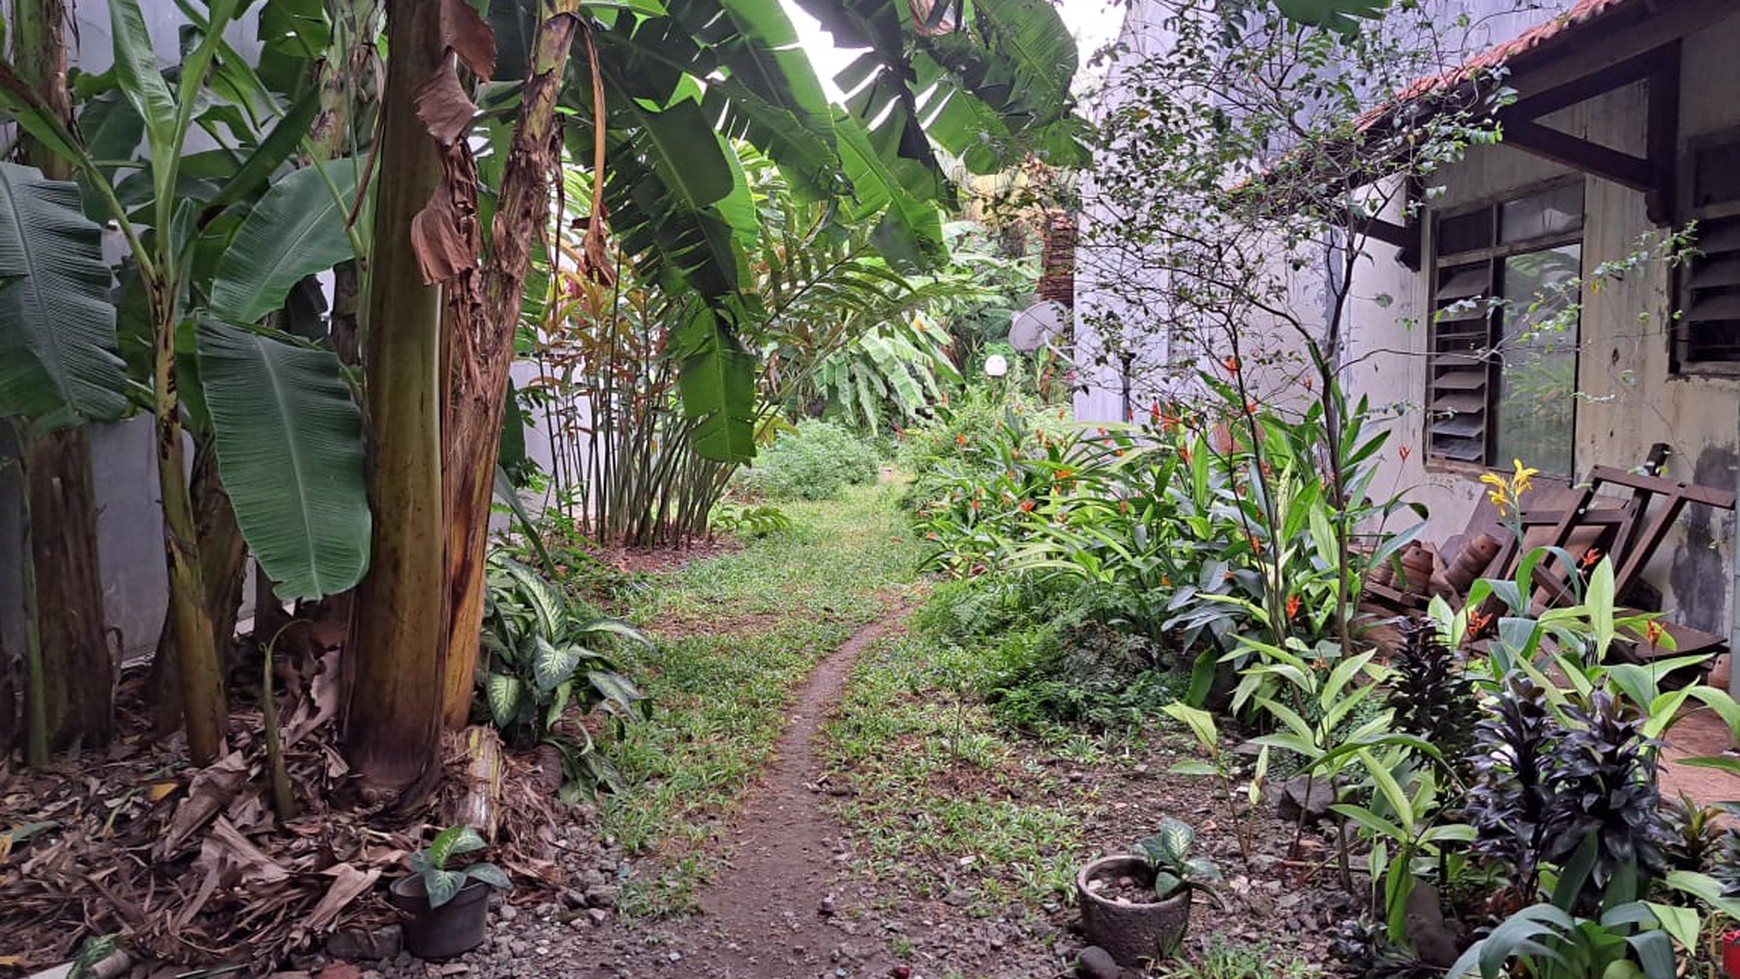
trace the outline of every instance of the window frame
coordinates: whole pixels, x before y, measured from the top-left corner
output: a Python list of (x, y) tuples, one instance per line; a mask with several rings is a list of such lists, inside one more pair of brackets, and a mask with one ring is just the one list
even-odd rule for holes
[[(1587, 227), (1587, 181), (1581, 173), (1560, 174), (1444, 208), (1433, 208), (1430, 215), (1430, 254), (1426, 264), (1426, 356), (1421, 434), (1424, 466), (1430, 471), (1484, 472), (1505, 464), (1495, 459), (1496, 419), (1504, 360), (1491, 352), (1498, 347), (1503, 327), (1503, 307), (1490, 308), (1484, 318), (1486, 356), (1479, 361), (1486, 372), (1482, 459), (1464, 460), (1433, 452), (1433, 392), (1437, 353), (1440, 277), (1442, 268), (1485, 263), (1491, 297), (1504, 298), (1504, 260), (1512, 256), (1585, 243)], [(1574, 229), (1508, 242), (1502, 241), (1502, 205), (1574, 186), (1580, 189), (1579, 221)], [(1490, 214), (1486, 246), (1443, 253), (1439, 247), (1441, 222), (1484, 211)], [(1573, 384), (1580, 383), (1581, 365), (1582, 322), (1579, 314), (1577, 353)], [(1577, 409), (1573, 407), (1571, 423), (1572, 469), (1576, 464)]]
[[(1682, 228), (1689, 222), (1740, 218), (1740, 198), (1699, 208), (1694, 205), (1697, 154), (1703, 151), (1726, 145), (1740, 146), (1740, 124), (1685, 138), (1681, 142), (1677, 158), (1675, 228)], [(1670, 379), (1683, 377), (1726, 379), (1740, 379), (1740, 360), (1686, 360), (1682, 354), (1691, 341), (1683, 339), (1686, 326), (1681, 316), (1691, 305), (1691, 258), (1675, 267), (1671, 274), (1671, 310), (1665, 334), (1668, 357), (1668, 374)]]

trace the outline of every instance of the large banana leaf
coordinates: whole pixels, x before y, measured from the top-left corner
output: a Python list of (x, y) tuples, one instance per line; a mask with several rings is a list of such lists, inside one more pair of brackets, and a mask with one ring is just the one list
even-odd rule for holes
[(88, 418), (115, 418), (127, 410), (125, 366), (117, 352), (114, 308), (109, 297), (111, 274), (102, 257), (101, 229), (83, 215), (77, 184), (47, 180), (35, 169), (0, 161), (0, 415), (39, 417), (67, 410)]
[(357, 169), (348, 160), (319, 165), (292, 171), (272, 186), (243, 222), (220, 261), (211, 287), (210, 308), (216, 317), (227, 322), (252, 323), (281, 308), (290, 290), (301, 280), (355, 256), (345, 228), (346, 210), (358, 184)]
[(695, 102), (684, 98), (662, 109), (653, 109), (634, 98), (612, 99), (611, 167), (604, 188), (613, 226), (628, 253), (635, 256), (643, 275), (665, 281), (684, 281), (703, 296), (714, 300), (740, 289), (742, 276), (733, 241), (733, 229), (716, 206), (734, 192), (737, 172), (726, 159), (720, 141)]
[(696, 310), (677, 333), (677, 344), (682, 366), (679, 389), (686, 417), (700, 420), (691, 436), (696, 451), (704, 458), (733, 462), (748, 462), (754, 454), (755, 392), (754, 388), (755, 360), (742, 346), (719, 310), (699, 303)]
[[(938, 265), (946, 256), (940, 213), (930, 197), (922, 193), (927, 177), (921, 163), (885, 152), (872, 143), (872, 135), (854, 118), (841, 111), (835, 122), (843, 162), (859, 202), (852, 216), (863, 221), (880, 215), (873, 239), (879, 251), (895, 269), (906, 273)], [(913, 192), (915, 186), (921, 189), (920, 195)]]
[(936, 60), (958, 76), (965, 87), (1006, 120), (1012, 130), (1049, 125), (1069, 113), (1072, 103), (1069, 87), (1078, 66), (1077, 45), (1050, 0), (997, 0), (971, 5), (972, 31), (958, 30), (934, 36), (919, 32), (919, 41)]
[(245, 539), (282, 599), (315, 598), (344, 591), (359, 581), (368, 564), (370, 516), (365, 487), (361, 416), (341, 375), (339, 361), (328, 351), (295, 346), (252, 332), (205, 320), (198, 327), (199, 362), (221, 476)]

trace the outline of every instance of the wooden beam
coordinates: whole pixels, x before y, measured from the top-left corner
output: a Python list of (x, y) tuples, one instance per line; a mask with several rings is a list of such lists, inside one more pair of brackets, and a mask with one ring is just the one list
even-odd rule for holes
[(1678, 40), (1603, 68), (1598, 68), (1581, 77), (1525, 97), (1505, 108), (1505, 114), (1533, 121), (1544, 115), (1579, 103), (1638, 81), (1654, 76), (1662, 70), (1663, 64), (1670, 56), (1677, 62)]
[(1607, 179), (1639, 191), (1647, 192), (1657, 189), (1656, 169), (1652, 162), (1524, 119), (1513, 119), (1501, 114), (1503, 145), (1514, 146), (1557, 163)]
[(1647, 130), (1647, 154), (1654, 173), (1654, 187), (1646, 193), (1646, 208), (1649, 219), (1658, 226), (1670, 225), (1676, 219), (1678, 165), (1679, 113), (1681, 94), (1681, 47), (1677, 42), (1664, 49), (1660, 62), (1648, 79)]
[(1400, 259), (1414, 271), (1419, 271), (1419, 258), (1422, 246), (1422, 231), (1420, 222), (1414, 218), (1409, 218), (1406, 224), (1399, 224), (1376, 216), (1368, 217), (1357, 215), (1350, 209), (1342, 208), (1339, 215), (1341, 224), (1352, 234), (1365, 236), (1393, 246), (1400, 250)]
[(1732, 0), (1660, 0), (1652, 4), (1639, 6), (1636, 16), (1623, 23), (1614, 23), (1605, 28), (1571, 28), (1567, 33), (1573, 36), (1589, 35), (1588, 40), (1561, 41), (1511, 58), (1512, 74), (1504, 83), (1521, 92), (1543, 92), (1569, 84), (1589, 74), (1700, 31), (1737, 14)]

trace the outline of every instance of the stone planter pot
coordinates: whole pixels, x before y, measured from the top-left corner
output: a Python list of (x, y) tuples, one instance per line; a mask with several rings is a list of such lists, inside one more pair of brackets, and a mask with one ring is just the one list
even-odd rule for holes
[(489, 886), (475, 879), (469, 880), (450, 901), (437, 908), (430, 908), (422, 876), (414, 875), (393, 880), (389, 890), (389, 902), (409, 915), (404, 927), (404, 948), (419, 959), (438, 960), (453, 958), (481, 945), (486, 935)]
[(1130, 877), (1139, 882), (1152, 882), (1152, 877), (1143, 859), (1132, 854), (1100, 858), (1084, 866), (1077, 874), (1076, 885), (1084, 932), (1089, 942), (1107, 951), (1120, 965), (1135, 966), (1145, 959), (1154, 960), (1178, 946), (1187, 929), (1192, 895), (1188, 888), (1165, 900), (1146, 903), (1122, 903), (1105, 898), (1089, 889), (1089, 881), (1096, 879), (1114, 881), (1121, 877)]

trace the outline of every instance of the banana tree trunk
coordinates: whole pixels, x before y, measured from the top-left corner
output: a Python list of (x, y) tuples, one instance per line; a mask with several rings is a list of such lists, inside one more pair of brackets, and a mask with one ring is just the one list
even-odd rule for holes
[(20, 720), (12, 659), (7, 654), (4, 642), (0, 640), (0, 757), (9, 757), (17, 744)]
[(534, 42), (533, 57), (502, 179), (501, 202), (491, 233), (492, 258), (484, 271), (482, 317), (461, 325), (470, 336), (453, 347), (467, 361), (451, 365), (447, 449), (447, 580), (449, 591), (448, 657), (443, 684), (444, 719), (450, 729), (465, 725), (472, 696), (484, 602), (485, 558), (494, 475), (522, 294), (531, 259), (530, 244), (540, 239), (551, 214), (550, 177), (559, 160), (559, 135), (555, 125), (555, 107), (578, 22), (579, 0), (540, 0), (541, 21)]
[[(208, 446), (197, 447), (192, 466), (191, 494), (204, 593), (203, 604), (211, 622), (211, 630), (220, 664), (227, 661), (236, 626), (246, 571), (246, 543), (241, 534), (230, 500), (222, 485), (215, 456)], [(182, 677), (174, 630), (173, 606), (166, 616), (147, 683), (147, 695), (152, 707), (155, 730), (163, 736), (180, 725), (183, 715)]]
[(221, 659), (227, 660), (235, 633), (247, 570), (247, 547), (230, 500), (222, 484), (215, 454), (210, 448), (202, 446), (194, 455), (192, 489), (206, 606), (212, 621), (212, 631)]
[[(112, 733), (114, 664), (105, 638), (96, 513), (87, 428), (83, 424), (34, 438), (20, 450), (25, 465), (29, 510), (36, 525), (30, 559), (34, 567), (43, 700), (33, 708), (44, 713), (49, 742), (59, 749), (76, 742), (92, 748), (106, 745)], [(15, 9), (15, 53), (18, 72), (63, 123), (72, 121), (67, 81), (66, 10), (64, 0), (22, 0)], [(74, 179), (72, 164), (26, 137), (20, 141), (21, 159), (57, 181)]]
[(207, 606), (197, 522), (188, 481), (175, 359), (174, 339), (178, 317), (177, 302), (167, 283), (153, 283), (150, 300), (154, 323), (154, 384), (158, 478), (165, 524), (165, 547), (170, 589), (170, 613), (181, 685), (182, 705), (191, 762), (203, 766), (215, 761), (224, 748), (227, 706), (212, 617)]
[(43, 671), (44, 708), (48, 739), (57, 751), (78, 743), (87, 749), (106, 745), (112, 734), (115, 667), (105, 636), (94, 495), (87, 430), (83, 425), (38, 437), (26, 448), (26, 477), (30, 517), (34, 524), (31, 538), (36, 590), (37, 627)]
[(415, 796), (438, 759), (446, 617), (443, 555), (440, 412), (441, 289), (425, 283), (412, 243), (413, 221), (438, 188), (443, 172), (440, 150), (415, 112), (415, 91), (436, 72), (443, 55), (438, 5), (421, 0), (389, 0), (387, 5), (388, 67), (383, 96), (379, 172), (365, 337), (366, 403), (370, 437), (369, 489), (373, 518), (371, 567), (356, 591), (347, 657), (344, 751), (366, 794), (388, 800)]

